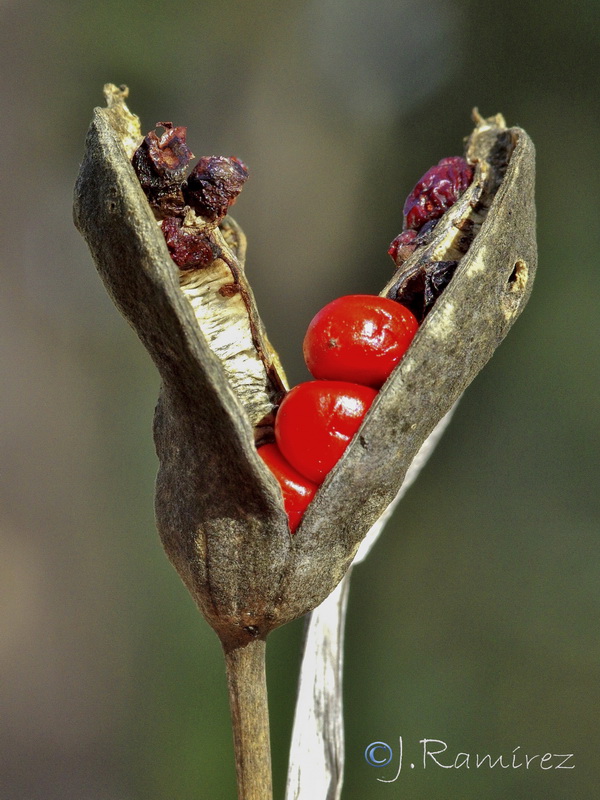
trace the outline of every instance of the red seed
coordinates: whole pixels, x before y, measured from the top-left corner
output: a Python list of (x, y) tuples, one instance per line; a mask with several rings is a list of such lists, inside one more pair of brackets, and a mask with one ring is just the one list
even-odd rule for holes
[(388, 253), (393, 260), (397, 264), (401, 263), (409, 257), (416, 248), (416, 244), (415, 240), (418, 234), (417, 230), (409, 229), (399, 234), (391, 243), (388, 249)]
[(439, 164), (430, 168), (417, 183), (408, 197), (404, 206), (405, 228), (418, 230), (428, 221), (441, 217), (458, 199), (470, 184), (473, 178), (473, 169), (462, 157), (449, 157), (441, 160)]
[(306, 363), (312, 375), (318, 379), (352, 382), (377, 389), (381, 387), (407, 350), (418, 328), (417, 320), (407, 308), (391, 299), (374, 295), (350, 295), (335, 299), (318, 312), (309, 325), (304, 341), (303, 350)]
[(132, 160), (133, 167), (153, 209), (159, 218), (179, 213), (183, 209), (184, 203), (181, 191), (181, 183), (185, 177), (186, 168), (194, 155), (186, 144), (186, 128), (181, 126), (173, 127), (171, 122), (156, 123), (166, 130), (160, 137), (154, 131), (150, 131), (134, 154)]
[(267, 444), (260, 447), (257, 452), (279, 483), (283, 494), (284, 506), (288, 517), (291, 534), (295, 532), (306, 510), (318, 488), (316, 484), (310, 481), (298, 472), (284, 457), (276, 444)]
[(341, 457), (360, 425), (377, 394), (373, 388), (352, 383), (337, 381), (313, 381), (297, 385), (283, 399), (275, 419), (275, 434), (278, 446), (286, 459), (303, 475), (315, 484), (320, 484)]

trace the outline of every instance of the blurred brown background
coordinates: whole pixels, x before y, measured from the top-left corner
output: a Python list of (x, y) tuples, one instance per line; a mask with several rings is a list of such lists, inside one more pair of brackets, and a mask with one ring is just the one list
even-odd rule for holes
[[(568, 9), (557, 0), (434, 1), (160, 2), (0, 2), (3, 130), (2, 185), (0, 596), (0, 800), (224, 800), (236, 795), (224, 673), (218, 644), (161, 552), (153, 523), (154, 456), (150, 425), (159, 382), (147, 354), (106, 297), (85, 246), (71, 223), (71, 196), (88, 123), (106, 80), (130, 85), (130, 105), (149, 130), (158, 119), (187, 124), (194, 153), (237, 155), (249, 164), (252, 176), (234, 212), (249, 237), (248, 268), (267, 327), (294, 383), (306, 378), (300, 346), (307, 323), (324, 302), (344, 293), (379, 291), (390, 274), (387, 244), (400, 230), (402, 201), (418, 177), (441, 157), (460, 153), (473, 105), (525, 127), (537, 144), (540, 266), (532, 301), (499, 352), (466, 394), (448, 434), (366, 564), (355, 573), (349, 616), (346, 683), (348, 764), (344, 798), (503, 799), (557, 800), (593, 797), (599, 780), (598, 491), (599, 104), (600, 5), (584, 0)], [(575, 770), (408, 768), (392, 785), (376, 781), (396, 771), (371, 768), (362, 756), (368, 743), (382, 739), (395, 747), (400, 734), (409, 750), (423, 737), (445, 740), (451, 753), (575, 753)], [(277, 796), (283, 789), (302, 628), (299, 622), (272, 635), (269, 671)]]

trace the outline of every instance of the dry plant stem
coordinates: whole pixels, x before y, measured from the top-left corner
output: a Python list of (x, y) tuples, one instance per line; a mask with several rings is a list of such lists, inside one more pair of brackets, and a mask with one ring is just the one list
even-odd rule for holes
[(239, 800), (272, 800), (272, 783), (269, 726), (265, 662), (266, 645), (265, 640), (257, 639), (244, 646), (224, 647), (234, 741)]
[(311, 613), (306, 627), (303, 656), (292, 739), (285, 800), (340, 800), (342, 787), (344, 766), (344, 734), (342, 696), (344, 626), (350, 583), (350, 570), (327, 599)]

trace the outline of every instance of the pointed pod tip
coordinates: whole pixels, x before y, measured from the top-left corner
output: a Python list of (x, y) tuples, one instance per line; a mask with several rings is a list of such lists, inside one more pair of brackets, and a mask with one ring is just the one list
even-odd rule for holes
[(124, 100), (129, 96), (129, 88), (124, 83), (119, 86), (111, 83), (106, 83), (103, 88), (103, 93), (108, 107), (111, 108), (117, 106), (124, 105)]

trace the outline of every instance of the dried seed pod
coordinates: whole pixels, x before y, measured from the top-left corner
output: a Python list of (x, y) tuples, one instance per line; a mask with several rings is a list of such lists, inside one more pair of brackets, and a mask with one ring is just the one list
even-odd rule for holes
[[(417, 247), (381, 294), (401, 298), (406, 272), (441, 262), (458, 261), (453, 277), (436, 301), (404, 357), (378, 395), (359, 432), (318, 491), (294, 537), (290, 536), (279, 487), (255, 451), (255, 428), (262, 423), (267, 429), (286, 380), (266, 337), (244, 271), (245, 240), (230, 217), (210, 229), (210, 239), (221, 251), (211, 266), (182, 273), (176, 268), (129, 160), (142, 138), (136, 120), (125, 107), (126, 91), (107, 86), (108, 107), (95, 112), (76, 189), (75, 222), (87, 240), (102, 277), (119, 308), (135, 328), (160, 371), (163, 383), (155, 420), (155, 441), (160, 462), (156, 499), (157, 522), (165, 550), (206, 617), (227, 646), (242, 645), (317, 606), (341, 580), (363, 537), (395, 496), (408, 467), (425, 439), (490, 357), (527, 301), (536, 265), (533, 146), (523, 130), (506, 127), (500, 116), (485, 120), (478, 116), (466, 155), (476, 171), (471, 186), (439, 220), (426, 242)], [(205, 220), (194, 221), (198, 231), (209, 233)]]

